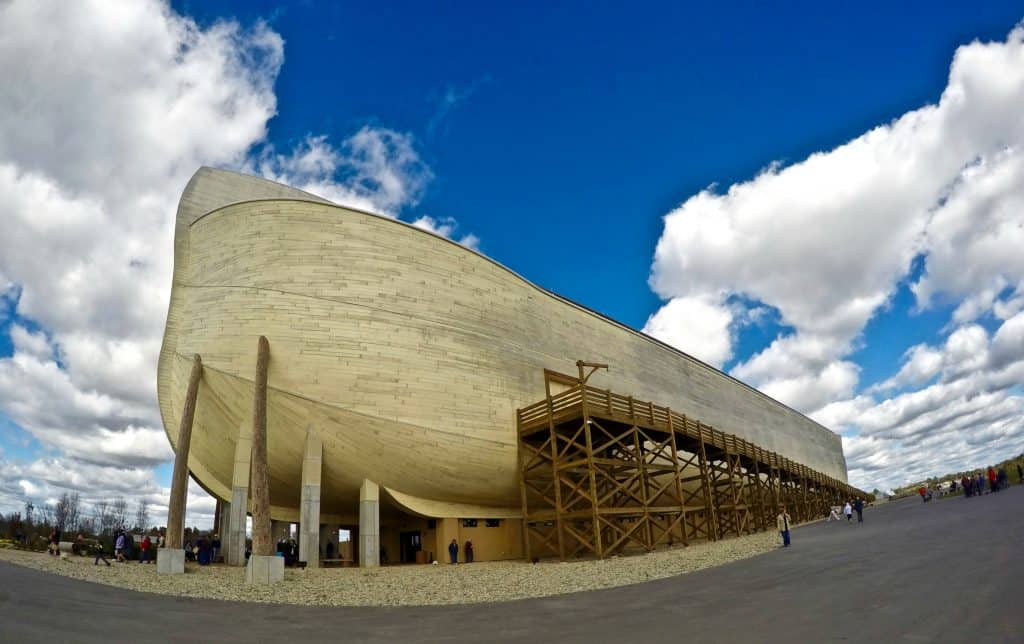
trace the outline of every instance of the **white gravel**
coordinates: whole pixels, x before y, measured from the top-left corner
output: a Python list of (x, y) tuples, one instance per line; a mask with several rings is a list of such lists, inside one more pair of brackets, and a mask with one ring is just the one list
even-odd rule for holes
[(762, 554), (779, 546), (779, 537), (774, 531), (686, 547), (679, 546), (639, 555), (567, 562), (543, 562), (535, 565), (520, 561), (490, 562), (456, 565), (411, 565), (376, 568), (286, 569), (284, 582), (271, 587), (252, 587), (245, 584), (244, 569), (218, 565), (203, 567), (189, 563), (185, 575), (157, 576), (156, 566), (133, 563), (94, 566), (92, 557), (55, 558), (46, 554), (0, 548), (0, 560), (79, 579), (145, 592), (240, 601), (336, 606), (356, 606), (456, 604), (503, 601), (615, 587), (682, 574)]

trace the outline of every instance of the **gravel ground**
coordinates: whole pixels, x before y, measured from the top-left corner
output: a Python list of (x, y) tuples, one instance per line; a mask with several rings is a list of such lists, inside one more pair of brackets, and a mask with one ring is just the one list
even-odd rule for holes
[(535, 565), (520, 561), (486, 562), (463, 565), (409, 565), (378, 568), (286, 569), (284, 583), (269, 587), (246, 586), (243, 569), (219, 565), (204, 567), (187, 563), (185, 575), (157, 577), (156, 566), (133, 563), (94, 566), (92, 557), (57, 558), (44, 554), (0, 548), (0, 560), (75, 578), (144, 592), (243, 601), (332, 606), (379, 606), (453, 604), (505, 601), (622, 586), (691, 572), (758, 555), (778, 547), (778, 535), (771, 531), (688, 547), (679, 546), (646, 554), (569, 562), (545, 562)]

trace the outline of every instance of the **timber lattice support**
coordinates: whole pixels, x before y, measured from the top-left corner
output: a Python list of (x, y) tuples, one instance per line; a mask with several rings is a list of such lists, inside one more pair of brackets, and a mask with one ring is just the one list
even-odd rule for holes
[[(650, 550), (679, 543), (684, 545), (774, 529), (778, 505), (785, 505), (795, 524), (826, 516), (838, 499), (867, 495), (842, 482), (667, 408), (587, 385), (583, 366), (602, 367), (581, 362), (579, 378), (545, 370), (547, 398), (517, 411), (521, 496), (526, 558), (554, 556), (563, 559), (585, 556), (601, 558), (628, 550)], [(551, 383), (567, 388), (552, 395)]]

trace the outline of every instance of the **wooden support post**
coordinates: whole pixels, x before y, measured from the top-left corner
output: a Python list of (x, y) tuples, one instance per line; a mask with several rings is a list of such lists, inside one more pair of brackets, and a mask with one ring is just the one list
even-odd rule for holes
[(699, 445), (699, 462), (701, 473), (701, 481), (704, 493), (705, 509), (707, 520), (710, 527), (709, 536), (712, 540), (717, 540), (720, 538), (718, 526), (718, 521), (716, 512), (712, 498), (712, 491), (710, 475), (707, 459), (703, 430), (699, 423), (697, 424)]
[(753, 460), (754, 494), (754, 504), (757, 522), (756, 523), (759, 530), (764, 530), (768, 528), (767, 514), (765, 511), (763, 500), (763, 490), (759, 467), (759, 459), (755, 457)]
[(679, 523), (684, 546), (688, 546), (686, 507), (684, 501), (684, 495), (682, 483), (682, 472), (679, 461), (677, 447), (677, 436), (674, 429), (671, 408), (666, 408), (668, 431), (670, 436), (671, 456), (674, 470), (676, 495), (679, 503), (681, 516)]
[(269, 355), (269, 342), (265, 336), (259, 336), (255, 379), (251, 467), (253, 538), (252, 554), (269, 557), (275, 554), (271, 531), (270, 502), (267, 454), (267, 386)]
[(589, 487), (592, 507), (592, 513), (594, 548), (595, 556), (600, 559), (604, 556), (601, 521), (600, 520), (600, 509), (592, 438), (591, 422), (584, 402), (582, 409), (584, 428), (585, 442), (588, 464)]
[[(521, 523), (521, 537), (523, 541), (523, 551), (527, 561), (531, 561), (532, 557), (529, 532), (529, 517), (528, 498), (526, 480), (526, 466), (527, 460), (525, 457), (523, 445), (524, 439), (521, 435), (518, 438), (518, 449), (519, 483), (520, 490), (522, 518)], [(519, 429), (517, 425), (517, 436), (519, 433)], [(517, 409), (517, 418), (519, 417), (519, 413)]]
[[(560, 460), (557, 436), (553, 420), (554, 411), (550, 389), (550, 384), (546, 381), (548, 421), (550, 436), (550, 445), (552, 464), (552, 471), (554, 488), (555, 510), (556, 519), (555, 524), (559, 558), (565, 559), (565, 551), (563, 535), (561, 489), (561, 483), (559, 469)], [(581, 394), (586, 394), (584, 393), (581, 386)]]
[(806, 469), (802, 468), (803, 472), (803, 493), (804, 515), (803, 520), (807, 521), (811, 519), (809, 491), (809, 484)]
[(643, 508), (643, 519), (644, 525), (642, 529), (646, 550), (653, 550), (653, 533), (650, 520), (647, 478), (645, 459), (643, 452), (643, 447), (640, 440), (640, 432), (634, 415), (632, 428), (635, 458), (638, 475), (638, 480), (640, 487), (640, 496), (642, 500)]
[(166, 548), (177, 550), (183, 549), (183, 532), (187, 498), (188, 476), (188, 458), (199, 383), (202, 375), (202, 361), (200, 355), (194, 355), (182, 414), (179, 425), (168, 512), (166, 540)]

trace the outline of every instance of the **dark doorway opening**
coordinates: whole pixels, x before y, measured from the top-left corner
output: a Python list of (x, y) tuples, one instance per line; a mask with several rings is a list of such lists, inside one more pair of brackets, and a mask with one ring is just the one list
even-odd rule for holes
[(416, 563), (416, 554), (422, 550), (422, 537), (420, 531), (409, 531), (407, 532), (400, 532), (400, 555), (402, 563)]

